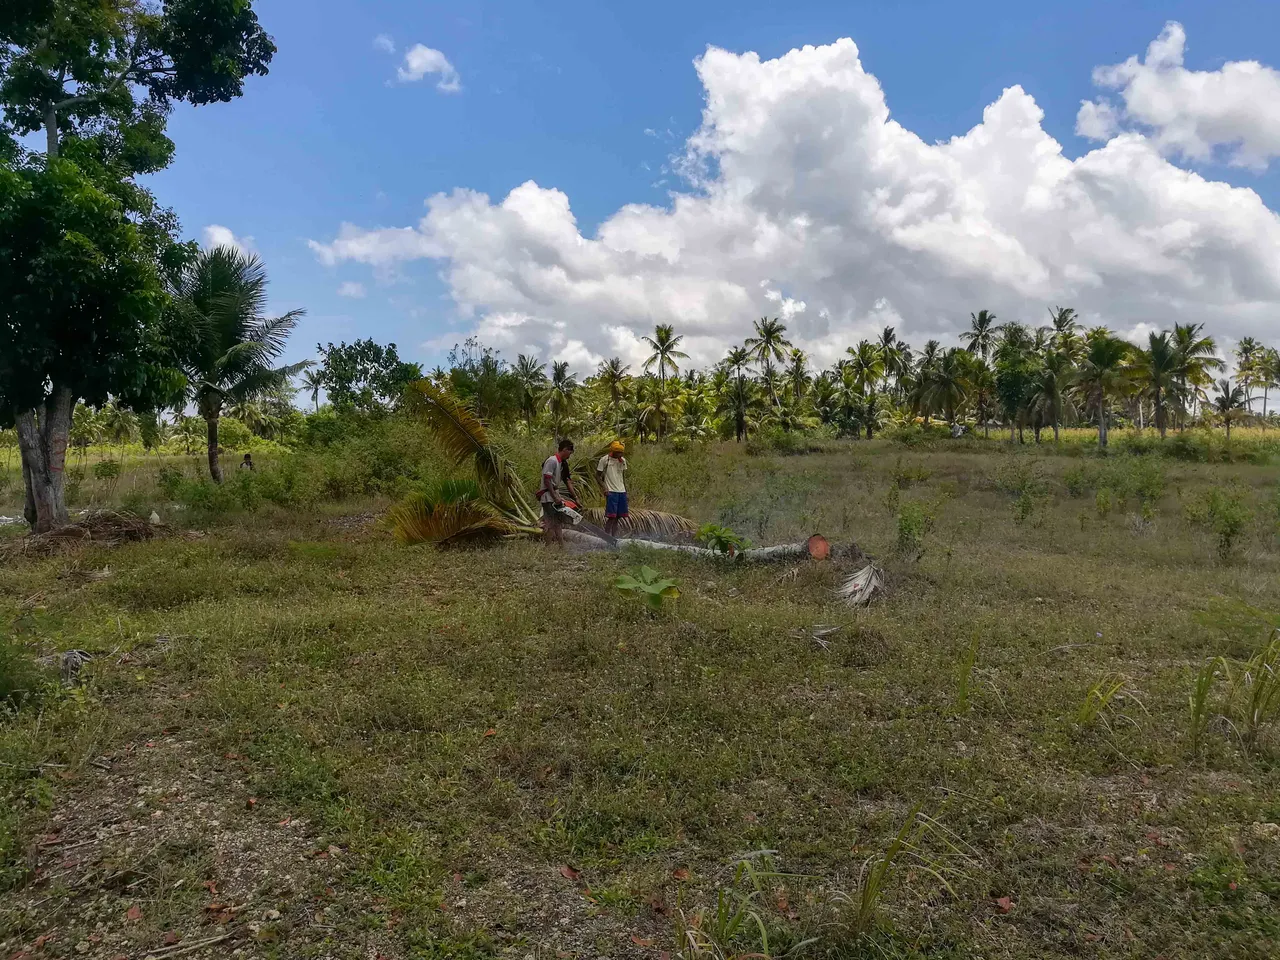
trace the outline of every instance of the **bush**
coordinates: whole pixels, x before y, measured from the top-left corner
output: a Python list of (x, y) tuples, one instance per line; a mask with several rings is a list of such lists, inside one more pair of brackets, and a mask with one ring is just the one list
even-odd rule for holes
[(1219, 558), (1224, 561), (1229, 560), (1240, 536), (1253, 518), (1253, 512), (1246, 502), (1246, 492), (1244, 488), (1234, 484), (1227, 487), (1213, 486), (1186, 508), (1187, 518), (1192, 522), (1207, 528), (1216, 536), (1216, 545)]
[(925, 536), (932, 530), (935, 520), (935, 510), (933, 506), (919, 501), (906, 501), (900, 503), (897, 513), (897, 532), (896, 551), (904, 557), (918, 559), (923, 553)]
[(118, 461), (112, 460), (103, 460), (94, 464), (92, 472), (94, 478), (100, 480), (117, 480), (121, 474), (121, 465)]

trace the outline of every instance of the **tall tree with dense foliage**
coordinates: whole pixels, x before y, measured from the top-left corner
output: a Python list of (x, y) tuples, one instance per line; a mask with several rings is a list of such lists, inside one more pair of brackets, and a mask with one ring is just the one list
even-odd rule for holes
[(184, 333), (183, 363), (197, 411), (206, 422), (208, 464), (211, 478), (219, 484), (224, 479), (219, 459), (219, 422), (226, 407), (263, 396), (309, 366), (307, 362), (275, 367), (290, 334), (305, 311), (295, 310), (278, 317), (265, 317), (267, 278), (265, 268), (259, 258), (228, 247), (218, 247), (199, 253), (178, 277), (173, 290), (176, 315)]
[[(1053, 350), (1044, 356), (1039, 365), (1033, 372), (1029, 392), (1029, 404), (1038, 424), (1048, 423), (1052, 426), (1055, 442), (1060, 441), (1060, 427), (1065, 418), (1074, 414), (1074, 406), (1071, 395), (1071, 388), (1076, 378), (1076, 369), (1067, 351)], [(1040, 431), (1037, 426), (1037, 440)]]
[(754, 322), (753, 335), (747, 338), (745, 345), (756, 361), (761, 364), (763, 379), (776, 407), (778, 403), (778, 395), (774, 378), (774, 364), (783, 360), (787, 351), (793, 345), (786, 337), (786, 327), (776, 318), (771, 319), (766, 317)]
[(576, 395), (579, 385), (575, 376), (570, 372), (568, 362), (555, 362), (547, 392), (547, 407), (552, 417), (554, 432), (557, 438), (563, 437), (563, 424), (573, 413), (576, 403)]
[[(17, 0), (0, 8), (0, 135), (6, 166), (0, 169), (0, 258), (8, 269), (0, 283), (0, 423), (15, 422), (21, 442), (27, 518), (37, 532), (67, 522), (63, 470), (74, 409), (79, 400), (101, 405), (110, 395), (140, 409), (164, 404), (181, 385), (168, 356), (170, 347), (159, 328), (166, 302), (162, 275), (178, 267), (185, 251), (173, 241), (177, 222), (132, 178), (164, 168), (172, 158), (173, 144), (164, 134), (167, 112), (175, 100), (201, 104), (230, 100), (241, 93), (245, 76), (264, 73), (276, 49), (257, 23), (250, 0), (168, 0), (162, 5), (131, 0)], [(20, 149), (17, 137), (43, 132), (43, 152)]]
[(316, 378), (325, 390), (330, 404), (339, 411), (352, 411), (369, 414), (383, 412), (401, 401), (408, 384), (422, 378), (423, 373), (420, 364), (400, 360), (396, 343), (381, 345), (370, 339), (361, 339), (349, 344), (343, 342), (337, 345), (317, 346), (320, 362)]
[(1167, 331), (1149, 333), (1147, 348), (1134, 351), (1132, 363), (1132, 376), (1141, 391), (1152, 399), (1155, 424), (1162, 438), (1166, 436), (1170, 407), (1180, 408), (1184, 394), (1182, 385), (1185, 381), (1186, 369), (1183, 357)]
[(664, 387), (669, 374), (678, 374), (680, 370), (678, 360), (687, 359), (688, 355), (679, 349), (684, 336), (675, 334), (673, 326), (668, 324), (658, 324), (653, 337), (646, 336), (641, 338), (653, 351), (643, 365), (646, 372), (656, 366), (659, 379)]
[(879, 391), (885, 372), (884, 355), (879, 345), (864, 339), (855, 347), (847, 348), (849, 358), (846, 362), (846, 375), (850, 380), (850, 389), (862, 398), (862, 411), (861, 420), (867, 439), (872, 439), (878, 422), (877, 413), (879, 409)]
[(971, 324), (970, 329), (961, 333), (960, 337), (969, 352), (977, 354), (985, 359), (989, 359), (996, 346), (1000, 329), (995, 315), (988, 310), (979, 310), (976, 314), (971, 313)]
[[(1172, 334), (1172, 340), (1181, 360), (1182, 370), (1180, 377), (1180, 385), (1185, 403), (1193, 407), (1205, 398), (1204, 388), (1212, 383), (1212, 374), (1224, 370), (1225, 364), (1217, 355), (1216, 342), (1213, 337), (1205, 335), (1203, 323), (1175, 324)], [(1186, 418), (1179, 418), (1180, 426)]]
[(951, 348), (943, 353), (937, 363), (925, 374), (923, 396), (924, 402), (930, 411), (941, 413), (948, 423), (954, 425), (968, 397), (969, 381), (969, 368), (964, 359), (964, 352), (957, 348)]
[(1129, 361), (1132, 350), (1130, 343), (1105, 331), (1091, 332), (1076, 375), (1076, 386), (1098, 415), (1098, 440), (1100, 449), (1107, 446), (1111, 402), (1126, 392), (1130, 386)]
[(1212, 408), (1225, 426), (1227, 442), (1230, 441), (1231, 426), (1233, 422), (1247, 415), (1250, 399), (1245, 388), (1238, 383), (1233, 385), (1229, 379), (1224, 378), (1218, 381), (1218, 393), (1211, 401)]

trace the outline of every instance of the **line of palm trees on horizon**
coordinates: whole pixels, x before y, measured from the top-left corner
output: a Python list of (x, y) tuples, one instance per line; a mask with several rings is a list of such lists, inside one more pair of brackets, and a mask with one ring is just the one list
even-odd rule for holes
[[(1251, 414), (1254, 389), (1261, 389), (1265, 421), (1270, 387), (1280, 386), (1280, 353), (1246, 336), (1236, 348), (1237, 381), (1221, 376), (1227, 366), (1203, 323), (1176, 324), (1172, 330), (1150, 332), (1145, 346), (1134, 345), (1105, 327), (1083, 328), (1073, 308), (1053, 307), (1049, 324), (1033, 329), (1021, 322), (1001, 323), (989, 309), (970, 314), (970, 327), (960, 335), (962, 346), (947, 348), (932, 339), (918, 353), (887, 326), (876, 340), (863, 339), (831, 368), (812, 375), (808, 356), (789, 341), (786, 326), (777, 318), (760, 318), (747, 338), (708, 371), (681, 371), (683, 337), (669, 324), (658, 324), (652, 335), (639, 338), (650, 352), (638, 377), (617, 357), (603, 361), (585, 384), (600, 397), (593, 418), (607, 427), (636, 436), (662, 438), (673, 425), (694, 438), (711, 434), (717, 414), (741, 441), (751, 428), (772, 424), (787, 432), (824, 424), (869, 437), (893, 418), (941, 419), (952, 425), (971, 418), (988, 433), (993, 420), (1008, 425), (1011, 440), (1021, 440), (1024, 426), (1034, 430), (1037, 443), (1042, 429), (1051, 428), (1057, 441), (1061, 427), (1084, 416), (1097, 424), (1099, 445), (1104, 446), (1119, 403), (1140, 428), (1150, 422), (1163, 438), (1171, 425), (1181, 429), (1208, 411), (1225, 424), (1229, 438), (1232, 423)], [(577, 410), (580, 384), (565, 361), (553, 362), (550, 378), (537, 358), (521, 354), (510, 369), (521, 393), (521, 411), (528, 425), (545, 408), (558, 436)]]

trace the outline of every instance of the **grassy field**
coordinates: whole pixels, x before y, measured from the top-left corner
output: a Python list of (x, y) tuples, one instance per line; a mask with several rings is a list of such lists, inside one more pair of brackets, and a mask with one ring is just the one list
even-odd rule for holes
[[(846, 608), (833, 595), (852, 562), (746, 568), (663, 554), (588, 555), (518, 543), (479, 552), (398, 547), (380, 523), (383, 501), (226, 515), (213, 522), (156, 504), (188, 536), (11, 561), (0, 568), (0, 618), (20, 652), (95, 651), (82, 685), (27, 704), (0, 725), (0, 956), (147, 956), (360, 957), (630, 957), (1265, 958), (1280, 940), (1280, 695), (1257, 657), (1280, 622), (1280, 470), (1267, 466), (917, 450), (863, 441), (800, 456), (752, 455), (732, 445), (634, 454), (633, 501), (724, 524), (762, 545), (822, 532), (838, 544), (854, 542), (884, 562), (891, 593), (865, 611)], [(679, 583), (682, 595), (655, 615), (611, 584), (645, 562)], [(1205, 662), (1217, 656), (1199, 712), (1188, 705)]]

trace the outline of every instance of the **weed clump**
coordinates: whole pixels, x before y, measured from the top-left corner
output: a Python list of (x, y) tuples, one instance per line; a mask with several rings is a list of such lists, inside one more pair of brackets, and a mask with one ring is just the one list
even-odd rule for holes
[(1241, 536), (1255, 517), (1246, 500), (1246, 492), (1240, 485), (1225, 486), (1214, 485), (1186, 507), (1186, 515), (1188, 520), (1209, 530), (1216, 537), (1216, 553), (1223, 562), (1229, 561)]

